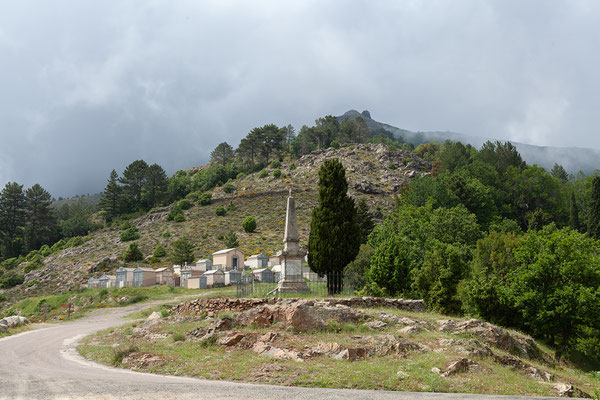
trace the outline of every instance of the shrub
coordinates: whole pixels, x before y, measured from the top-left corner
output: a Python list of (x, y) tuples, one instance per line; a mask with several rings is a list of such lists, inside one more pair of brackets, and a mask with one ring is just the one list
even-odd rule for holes
[(340, 147), (340, 143), (336, 140), (334, 140), (330, 143), (330, 147), (335, 148), (333, 149), (338, 149)]
[(272, 162), (271, 160), (270, 167), (274, 169), (279, 168), (280, 168), (281, 164), (278, 160), (273, 160)]
[(34, 270), (40, 269), (44, 267), (43, 259), (40, 254), (39, 257), (29, 262), (25, 265), (23, 269), (23, 273), (26, 274)]
[(39, 284), (39, 281), (35, 280), (30, 281), (27, 285), (27, 287), (31, 287), (35, 285)]
[(215, 345), (217, 340), (217, 336), (215, 335), (211, 336), (209, 336), (209, 337), (200, 341), (199, 345), (204, 348), (210, 347)]
[(246, 175), (245, 173), (241, 172), (237, 174), (236, 179), (241, 179), (245, 177)]
[(228, 248), (234, 248), (239, 246), (239, 244), (237, 236), (235, 232), (231, 231), (223, 238), (225, 246)]
[(156, 257), (163, 257), (166, 255), (166, 251), (164, 247), (160, 244), (156, 246), (153, 252), (153, 256)]
[(230, 183), (228, 183), (223, 186), (223, 191), (228, 194), (229, 194), (235, 191), (235, 186)]
[(13, 272), (6, 274), (1, 278), (0, 279), (0, 288), (4, 288), (7, 289), (22, 284), (24, 280), (24, 277)]
[(182, 199), (177, 203), (179, 207), (179, 209), (184, 210), (188, 210), (191, 206), (191, 202), (187, 199)]
[(66, 244), (66, 242), (62, 239), (59, 240), (59, 241), (54, 244), (51, 248), (52, 252), (54, 253), (64, 249)]
[(231, 201), (230, 201), (227, 207), (228, 212), (229, 211), (233, 211), (237, 210), (237, 208), (233, 202)]
[(171, 235), (171, 233), (167, 231), (166, 230), (163, 234), (162, 232), (162, 237), (167, 238), (169, 238)]
[(63, 248), (75, 247), (81, 245), (86, 242), (86, 239), (82, 237), (78, 236), (77, 237), (73, 237), (67, 241)]
[(5, 270), (9, 270), (13, 269), (19, 265), (23, 260), (22, 256), (18, 257), (20, 258), (13, 257), (5, 260), (0, 263), (0, 267), (1, 265)]
[(391, 162), (388, 166), (388, 169), (393, 170), (397, 169), (396, 168), (396, 165), (392, 163)]
[(297, 168), (295, 163), (293, 163), (289, 166), (289, 170), (295, 170)]
[(176, 215), (175, 216), (173, 219), (174, 222), (183, 222), (185, 221), (185, 217), (184, 217), (183, 213), (180, 213)]
[(257, 224), (255, 218), (252, 216), (248, 216), (242, 221), (242, 226), (245, 232), (251, 233), (255, 231)]
[(0, 303), (4, 302), (5, 300), (6, 302), (6, 297), (4, 295), (0, 294)]
[(204, 206), (212, 204), (212, 195), (209, 193), (202, 193), (198, 198), (198, 204), (202, 206)]
[(277, 178), (281, 177), (281, 171), (280, 169), (277, 169), (273, 170), (273, 175), (276, 179)]
[(52, 254), (52, 252), (51, 248), (47, 245), (43, 245), (40, 249), (40, 254), (44, 257), (48, 256)]
[(224, 216), (226, 213), (226, 208), (221, 205), (217, 207), (215, 211), (217, 216)]
[(123, 253), (122, 259), (127, 262), (143, 260), (143, 255), (136, 242), (132, 242), (129, 246), (128, 250)]
[(264, 178), (268, 176), (268, 172), (265, 170), (263, 170), (259, 173), (258, 178)]
[(139, 238), (140, 236), (138, 230), (135, 226), (132, 226), (120, 234), (120, 238), (122, 242), (125, 242), (135, 240)]
[(32, 250), (34, 251), (29, 252), (26, 257), (25, 259), (28, 261), (32, 261), (34, 258), (38, 256), (39, 252), (36, 250)]
[(131, 228), (131, 224), (128, 222), (130, 221), (127, 221), (123, 222), (120, 226), (120, 230), (124, 231), (130, 228)]

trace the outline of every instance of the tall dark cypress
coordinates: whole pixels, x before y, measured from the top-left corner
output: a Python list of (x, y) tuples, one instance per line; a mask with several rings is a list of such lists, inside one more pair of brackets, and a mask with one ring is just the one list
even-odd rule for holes
[(319, 171), (319, 202), (317, 207), (313, 209), (308, 247), (308, 261), (311, 269), (322, 276), (327, 274), (328, 288), (329, 294), (335, 294), (341, 291), (342, 287), (341, 274), (347, 264), (354, 260), (359, 251), (360, 243), (360, 228), (357, 222), (357, 215), (354, 200), (347, 195), (348, 184), (345, 175), (345, 169), (339, 160), (335, 159), (325, 160)]
[(595, 176), (592, 181), (592, 188), (590, 202), (590, 206), (588, 222), (588, 231), (590, 236), (596, 239), (600, 239), (600, 176)]
[(570, 200), (570, 226), (572, 229), (579, 230), (581, 229), (579, 221), (579, 212), (576, 200), (574, 191), (571, 191)]

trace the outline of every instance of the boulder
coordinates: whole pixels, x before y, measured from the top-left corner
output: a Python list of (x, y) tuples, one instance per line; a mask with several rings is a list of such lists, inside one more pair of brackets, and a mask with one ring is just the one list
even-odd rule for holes
[(233, 346), (239, 343), (245, 336), (244, 334), (238, 332), (234, 332), (234, 333), (228, 335), (220, 338), (216, 341), (218, 345), (227, 346)]
[(2, 319), (6, 322), (5, 324), (8, 329), (14, 328), (19, 326), (28, 324), (29, 322), (30, 321), (26, 318), (21, 316), (9, 316)]
[(386, 327), (387, 325), (388, 324), (380, 320), (374, 320), (372, 321), (371, 321), (366, 324), (369, 329), (376, 330), (380, 330)]
[(152, 312), (146, 319), (147, 322), (153, 321), (160, 320), (162, 317), (161, 313), (157, 312)]
[(573, 385), (565, 383), (556, 383), (553, 387), (557, 394), (561, 397), (570, 397), (587, 398), (591, 398), (590, 395), (574, 387)]
[(348, 348), (341, 351), (341, 352), (334, 356), (335, 359), (353, 361), (363, 359), (367, 357), (368, 353), (367, 349), (363, 348)]
[(465, 372), (481, 370), (481, 367), (475, 362), (466, 358), (463, 358), (459, 360), (450, 364), (446, 372), (442, 373), (441, 376), (446, 378), (450, 376)]

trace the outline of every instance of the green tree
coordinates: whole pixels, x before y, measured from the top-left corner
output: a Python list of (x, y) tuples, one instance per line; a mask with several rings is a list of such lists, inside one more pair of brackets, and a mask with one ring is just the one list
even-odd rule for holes
[(501, 177), (507, 170), (510, 166), (520, 169), (525, 168), (526, 164), (512, 143), (508, 142), (503, 143), (499, 141), (493, 142), (487, 141), (483, 145), (478, 154), (478, 158), (482, 161), (494, 167)]
[(226, 142), (221, 142), (211, 153), (210, 158), (210, 162), (219, 164), (224, 165), (229, 163), (233, 161), (235, 154), (233, 149), (231, 145)]
[(581, 229), (579, 219), (579, 211), (576, 200), (574, 190), (571, 191), (570, 200), (570, 222), (569, 224), (572, 229), (580, 231), (579, 230)]
[(22, 248), (22, 238), (23, 230), (27, 220), (26, 204), (26, 200), (22, 185), (20, 185), (15, 182), (8, 182), (0, 193), (0, 231), (2, 242), (1, 254), (3, 258), (9, 258), (18, 256)]
[[(389, 236), (376, 248), (371, 259), (371, 264), (367, 274), (367, 281), (376, 287), (382, 290), (384, 295), (389, 295), (404, 294), (409, 290), (411, 283), (409, 276), (411, 265), (409, 250), (409, 245), (405, 237), (397, 236)], [(377, 292), (372, 293), (377, 295)]]
[(51, 195), (38, 184), (34, 184), (31, 188), (27, 189), (25, 193), (27, 216), (27, 223), (25, 229), (25, 242), (28, 251), (34, 250), (40, 248), (42, 244), (49, 244), (56, 235), (56, 220), (51, 208)]
[(174, 264), (179, 265), (183, 265), (186, 263), (192, 263), (195, 257), (193, 244), (186, 238), (182, 238), (175, 241), (173, 245), (173, 251), (171, 256), (171, 260)]
[(192, 185), (190, 177), (184, 170), (180, 170), (175, 173), (175, 175), (168, 179), (168, 192), (170, 201), (175, 201), (179, 199), (183, 198), (190, 193)]
[(119, 179), (116, 171), (112, 170), (106, 186), (100, 200), (100, 208), (106, 212), (106, 216), (109, 221), (117, 217), (122, 212), (122, 188), (119, 184)]
[(361, 244), (358, 254), (355, 259), (346, 266), (344, 270), (344, 282), (352, 285), (354, 291), (359, 291), (363, 289), (367, 283), (366, 276), (369, 270), (374, 252), (373, 248), (366, 244)]
[(342, 288), (341, 273), (348, 263), (355, 259), (360, 247), (360, 230), (357, 220), (356, 208), (353, 199), (347, 195), (348, 184), (345, 175), (345, 169), (339, 160), (335, 159), (325, 160), (319, 171), (319, 199), (318, 206), (313, 209), (311, 223), (311, 228), (308, 245), (308, 261), (311, 268), (321, 276), (327, 275), (329, 294), (334, 294)]
[(142, 192), (146, 178), (146, 172), (148, 168), (148, 164), (142, 160), (136, 160), (126, 167), (120, 180), (123, 185), (124, 193), (134, 199), (136, 208), (141, 206)]
[(257, 225), (256, 220), (253, 216), (247, 216), (242, 222), (242, 226), (245, 232), (251, 233), (255, 231)]
[(234, 231), (230, 231), (225, 235), (224, 239), (224, 243), (227, 248), (234, 248), (239, 246), (239, 243), (237, 235)]
[(143, 260), (143, 255), (136, 242), (132, 242), (134, 243), (130, 243), (129, 247), (124, 253), (122, 256), (122, 259), (127, 262), (130, 262)]
[(360, 231), (360, 242), (364, 245), (367, 241), (368, 236), (374, 228), (374, 222), (368, 207), (363, 197), (358, 202), (356, 209), (357, 211), (357, 223), (359, 227)]
[(555, 163), (553, 167), (550, 172), (551, 176), (557, 179), (562, 183), (566, 183), (568, 180), (568, 175), (565, 169), (560, 165), (556, 163)]
[(153, 256), (156, 257), (162, 257), (166, 256), (166, 249), (160, 244), (159, 244), (154, 248), (153, 252)]
[(168, 190), (168, 182), (166, 174), (163, 168), (157, 164), (152, 164), (146, 168), (143, 190), (143, 194), (144, 202), (148, 208), (153, 208), (163, 202), (167, 196)]
[(589, 201), (588, 228), (588, 232), (590, 236), (596, 239), (600, 239), (600, 176), (595, 176), (592, 180), (592, 186)]

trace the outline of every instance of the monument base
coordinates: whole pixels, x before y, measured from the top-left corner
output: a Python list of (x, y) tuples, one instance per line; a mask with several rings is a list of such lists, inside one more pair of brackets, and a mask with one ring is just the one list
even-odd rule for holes
[(301, 275), (299, 276), (288, 276), (278, 282), (277, 291), (279, 293), (306, 293), (310, 291), (306, 282)]

